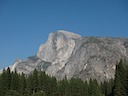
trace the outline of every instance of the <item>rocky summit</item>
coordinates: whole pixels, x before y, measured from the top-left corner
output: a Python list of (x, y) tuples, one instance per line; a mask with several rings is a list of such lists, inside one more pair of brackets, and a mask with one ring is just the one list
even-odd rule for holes
[(35, 56), (31, 56), (26, 59), (28, 60), (23, 61), (19, 59), (11, 66), (11, 70), (14, 71), (15, 69), (20, 73), (22, 72), (26, 74), (30, 74), (34, 69), (45, 71), (48, 75), (52, 76), (54, 76), (58, 79), (62, 79), (66, 77), (65, 76), (69, 79), (72, 77), (76, 78), (80, 78), (83, 80), (87, 80), (91, 78), (93, 79), (97, 79), (99, 81), (108, 80), (112, 78), (114, 78), (115, 70), (115, 66), (117, 62), (121, 59), (125, 59), (128, 60), (128, 39), (126, 38), (120, 38), (100, 37), (84, 37), (74, 33), (62, 30), (60, 30), (56, 32), (50, 33), (47, 41), (45, 44), (41, 44), (37, 53)]

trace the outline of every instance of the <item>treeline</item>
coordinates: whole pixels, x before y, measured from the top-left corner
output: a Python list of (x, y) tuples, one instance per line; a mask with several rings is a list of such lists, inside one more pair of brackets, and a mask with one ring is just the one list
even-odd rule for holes
[(16, 72), (11, 72), (9, 68), (3, 70), (3, 72), (0, 76), (0, 96), (128, 96), (128, 65), (126, 61), (121, 60), (117, 65), (116, 68), (115, 78), (114, 80), (112, 79), (108, 81), (105, 81), (100, 84), (98, 84), (97, 80), (94, 80), (90, 79), (90, 81), (83, 81), (80, 79), (76, 78), (72, 78), (69, 80), (68, 81), (66, 77), (62, 80), (57, 81), (55, 77), (51, 77), (46, 74), (45, 73), (45, 72), (34, 70), (34, 72), (28, 76), (27, 76), (22, 73), (23, 74), (19, 74), (15, 71)]

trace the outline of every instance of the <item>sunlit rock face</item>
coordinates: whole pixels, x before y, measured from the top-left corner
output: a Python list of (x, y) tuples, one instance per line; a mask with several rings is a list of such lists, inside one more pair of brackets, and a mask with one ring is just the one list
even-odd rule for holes
[(62, 59), (66, 60), (70, 57), (73, 50), (75, 46), (75, 40), (81, 37), (81, 36), (76, 34), (67, 32), (68, 31), (59, 30), (59, 31), (52, 33), (50, 33), (47, 41), (45, 44), (41, 45), (37, 54), (38, 57), (45, 61), (47, 61), (52, 62), (56, 60), (54, 59)]
[(128, 39), (124, 38), (119, 38), (99, 37), (83, 37), (77, 34), (70, 32), (62, 30), (58, 30), (60, 31), (50, 33), (48, 39), (46, 43), (40, 46), (36, 56), (32, 56), (28, 58), (25, 61), (19, 60), (16, 61), (11, 68), (11, 70), (13, 70), (17, 69), (18, 72), (21, 73), (29, 74), (35, 69), (41, 70), (52, 76), (54, 76), (58, 79), (62, 79), (66, 76), (69, 80), (71, 77), (80, 78), (83, 80), (88, 80), (91, 78), (96, 79), (99, 81), (107, 80), (113, 78), (114, 78), (116, 61), (117, 63), (120, 59), (124, 59), (128, 60)]
[[(87, 80), (90, 78), (94, 78), (98, 80), (99, 81), (107, 80), (113, 78), (114, 78), (115, 68), (116, 62), (117, 62), (122, 58), (128, 59), (128, 50), (124, 44), (124, 42), (127, 42), (127, 39), (111, 38), (106, 38), (88, 37), (83, 37), (83, 38), (76, 41), (76, 45), (78, 46), (75, 46), (73, 53), (71, 57), (68, 61), (64, 69), (64, 70), (59, 71), (57, 74), (57, 76), (59, 76), (63, 78), (65, 75), (69, 78), (74, 77), (78, 77), (84, 80), (86, 79)], [(61, 75), (60, 73), (61, 71)]]
[(55, 75), (57, 72), (63, 68), (71, 56), (73, 51), (75, 47), (75, 40), (76, 40), (82, 36), (76, 34), (61, 30), (58, 31), (50, 34), (48, 40), (45, 44), (41, 45), (37, 54), (37, 58), (38, 57), (45, 61), (52, 62), (52, 65), (48, 68), (46, 72), (51, 75)]
[(51, 64), (52, 63), (48, 62), (42, 60), (36, 56), (32, 56), (28, 57), (25, 61), (18, 59), (16, 60), (14, 64), (10, 67), (11, 69), (11, 71), (15, 71), (15, 69), (18, 73), (22, 73), (29, 74), (34, 71), (34, 69), (45, 71)]

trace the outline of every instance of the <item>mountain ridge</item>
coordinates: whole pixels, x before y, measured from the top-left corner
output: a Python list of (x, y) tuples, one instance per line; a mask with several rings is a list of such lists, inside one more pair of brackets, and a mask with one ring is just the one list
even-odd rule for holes
[(120, 59), (124, 59), (128, 60), (128, 39), (126, 38), (121, 38), (113, 37), (115, 38), (109, 37), (96, 37), (92, 36), (88, 37), (84, 37), (74, 33), (62, 30), (58, 30), (60, 31), (54, 32), (49, 34), (48, 41), (47, 39), (46, 43), (40, 45), (39, 49), (36, 55), (28, 58), (24, 61), (20, 61), (20, 60), (14, 63), (11, 69), (12, 71), (15, 69), (20, 73), (22, 72), (26, 74), (32, 73), (31, 72), (35, 69), (36, 69), (44, 71), (49, 75), (54, 76), (58, 79), (63, 79), (66, 75), (68, 79), (69, 79), (73, 77), (76, 78), (80, 78), (83, 80), (87, 80), (91, 78), (96, 79), (100, 81), (107, 80), (113, 78), (114, 78), (116, 61), (117, 63)]

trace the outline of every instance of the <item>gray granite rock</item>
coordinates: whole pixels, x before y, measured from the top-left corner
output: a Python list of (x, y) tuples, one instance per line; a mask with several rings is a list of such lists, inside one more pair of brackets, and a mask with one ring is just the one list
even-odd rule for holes
[(128, 39), (124, 38), (120, 38), (100, 37), (83, 37), (77, 34), (62, 30), (52, 33), (50, 33), (48, 39), (46, 43), (40, 46), (36, 56), (29, 57), (26, 61), (18, 60), (16, 61), (11, 68), (12, 72), (15, 68), (20, 74), (22, 72), (26, 74), (27, 74), (31, 73), (36, 67), (36, 69), (45, 71), (48, 75), (54, 76), (58, 79), (63, 79), (66, 75), (69, 80), (72, 77), (80, 78), (83, 80), (87, 80), (90, 78), (96, 79), (100, 81), (107, 80), (113, 78), (114, 78), (116, 61), (117, 63), (120, 59), (124, 59), (128, 60)]

